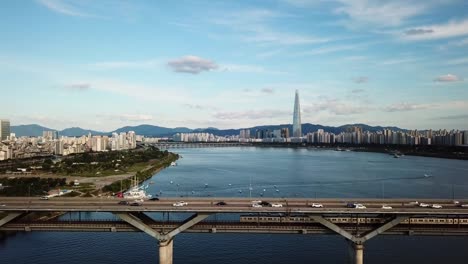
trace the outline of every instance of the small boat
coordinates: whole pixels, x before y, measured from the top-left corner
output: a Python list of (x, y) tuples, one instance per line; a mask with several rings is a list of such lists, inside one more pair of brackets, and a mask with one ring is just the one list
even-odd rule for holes
[(242, 193), (242, 190), (237, 191), (240, 193)]
[(266, 189), (263, 189), (263, 192), (266, 192)]
[(276, 192), (279, 192), (278, 188), (277, 190), (276, 188)]
[(169, 165), (173, 166), (177, 166), (177, 163), (175, 162), (171, 162), (171, 164)]
[(424, 178), (425, 177), (427, 178), (432, 177), (432, 175), (426, 174), (424, 174)]
[(173, 184), (173, 181), (170, 181), (170, 184)]
[(277, 187), (275, 184), (274, 186), (275, 190)]
[(393, 157), (396, 158), (400, 158), (400, 154), (399, 156), (396, 152)]
[(205, 188), (209, 187), (208, 186), (208, 184), (205, 184)]
[(233, 185), (229, 183), (228, 186), (232, 186)]

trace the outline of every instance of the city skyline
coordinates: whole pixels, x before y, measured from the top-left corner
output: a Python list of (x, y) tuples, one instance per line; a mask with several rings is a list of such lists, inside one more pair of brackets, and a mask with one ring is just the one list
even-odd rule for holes
[(376, 126), (396, 126), (408, 129), (468, 129), (468, 91), (466, 84), (468, 65), (468, 28), (467, 3), (455, 0), (443, 3), (436, 1), (327, 1), (287, 0), (240, 2), (187, 1), (182, 4), (127, 1), (36, 0), (18, 3), (6, 2), (0, 12), (2, 20), (0, 27), (6, 40), (0, 44), (0, 75), (3, 81), (0, 89), (4, 106), (1, 118), (9, 119), (12, 125), (37, 124), (56, 129), (76, 126), (103, 131), (108, 131), (127, 125), (150, 124), (166, 127), (216, 128), (242, 128), (265, 124), (290, 124), (293, 113), (291, 106), (295, 89), (301, 92), (302, 122), (332, 126), (360, 123)]

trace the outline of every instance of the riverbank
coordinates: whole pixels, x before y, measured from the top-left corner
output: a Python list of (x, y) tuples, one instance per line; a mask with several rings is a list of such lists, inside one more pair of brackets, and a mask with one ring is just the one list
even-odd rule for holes
[(394, 145), (390, 144), (386, 145), (372, 144), (321, 144), (299, 143), (265, 143), (249, 143), (245, 146), (261, 147), (294, 148), (308, 148), (327, 149), (341, 151), (371, 152), (392, 154), (402, 154), (412, 156), (417, 156), (439, 158), (447, 159), (468, 160), (468, 146), (447, 146), (425, 145)]
[(148, 167), (143, 170), (137, 172), (131, 177), (118, 181), (112, 183), (103, 187), (102, 190), (105, 193), (109, 195), (113, 195), (118, 192), (121, 192), (128, 189), (132, 186), (132, 178), (135, 176), (139, 184), (147, 180), (162, 170), (170, 166), (172, 162), (175, 162), (179, 158), (178, 154), (168, 152), (167, 156), (162, 159), (157, 161), (149, 167)]
[[(122, 188), (127, 189), (130, 185), (132, 178), (137, 177), (138, 181), (142, 182), (166, 167), (178, 159), (178, 155), (167, 151), (161, 151), (155, 148), (147, 148), (128, 151), (123, 151), (112, 153), (96, 153), (79, 155), (72, 158), (68, 157), (52, 166), (49, 161), (44, 161), (40, 164), (34, 164), (35, 171), (30, 173), (0, 173), (0, 195), (9, 196), (41, 196), (53, 189), (65, 189), (73, 191), (66, 196), (94, 196), (109, 195)], [(12, 167), (11, 170), (16, 170), (17, 167)], [(49, 165), (42, 169), (44, 164)], [(76, 169), (78, 173), (71, 170)], [(29, 169), (31, 167), (23, 166)], [(109, 169), (113, 167), (118, 169)]]

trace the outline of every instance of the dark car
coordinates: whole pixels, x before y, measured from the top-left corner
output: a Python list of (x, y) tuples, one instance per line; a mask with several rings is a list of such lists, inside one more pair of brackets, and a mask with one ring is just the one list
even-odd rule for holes
[(271, 203), (270, 203), (266, 201), (261, 201), (259, 204), (259, 205), (264, 206), (271, 206)]
[(129, 205), (131, 206), (141, 206), (141, 204), (137, 202), (134, 202)]
[(129, 202), (127, 201), (121, 201), (117, 204), (122, 205), (129, 205)]
[(155, 197), (153, 197), (148, 200), (150, 201), (159, 201), (159, 198)]
[(223, 206), (228, 204), (223, 201), (219, 201), (221, 202), (218, 202), (214, 205), (219, 206)]
[(346, 207), (349, 208), (355, 208), (355, 203), (347, 203)]

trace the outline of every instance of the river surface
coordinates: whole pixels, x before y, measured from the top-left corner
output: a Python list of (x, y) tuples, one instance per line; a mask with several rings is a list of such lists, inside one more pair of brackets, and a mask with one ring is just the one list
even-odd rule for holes
[[(427, 198), (468, 199), (468, 161), (406, 156), (397, 159), (386, 154), (357, 152), (341, 152), (329, 150), (245, 147), (207, 148), (171, 150), (183, 156), (177, 162), (178, 166), (167, 168), (146, 182), (149, 186), (147, 192), (161, 196), (234, 197), (294, 197), (341, 198), (345, 201), (355, 201), (357, 197), (370, 198)], [(349, 254), (346, 241), (342, 237), (331, 235), (276, 235), (228, 234), (179, 234), (174, 241), (174, 263), (269, 263), (347, 263)], [(61, 263), (94, 263), (111, 264), (157, 263), (158, 255), (157, 241), (142, 233), (18, 233), (0, 242), (0, 263), (34, 263), (38, 264)], [(410, 263), (468, 263), (468, 237), (432, 237), (378, 236), (365, 243), (365, 263), (399, 264)], [(106, 214), (88, 214), (84, 217), (94, 218), (113, 217)]]

